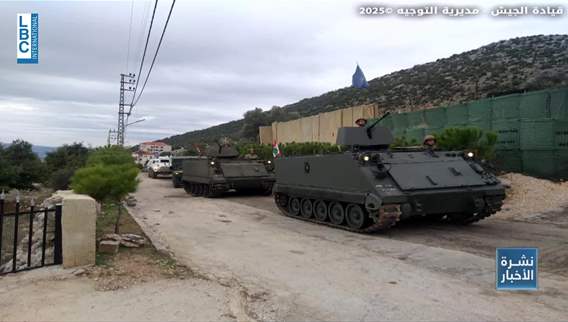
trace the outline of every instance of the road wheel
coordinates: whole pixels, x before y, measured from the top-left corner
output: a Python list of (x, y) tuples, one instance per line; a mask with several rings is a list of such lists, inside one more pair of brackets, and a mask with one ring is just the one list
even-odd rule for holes
[(307, 218), (311, 218), (313, 214), (313, 204), (311, 200), (309, 199), (303, 199), (301, 202), (301, 213), (302, 217)]
[(295, 198), (291, 198), (289, 202), (289, 212), (290, 214), (295, 216), (299, 215), (301, 207), (300, 199), (293, 197)]
[(364, 227), (368, 221), (367, 220), (367, 215), (363, 209), (358, 205), (354, 204), (349, 204), (346, 210), (346, 217), (347, 225), (351, 228), (356, 229), (360, 229)]
[(324, 200), (318, 200), (314, 203), (313, 210), (316, 219), (319, 221), (323, 222), (327, 220), (328, 216), (328, 208)]
[(197, 188), (198, 190), (197, 184), (193, 183), (191, 183), (191, 194), (193, 197), (197, 197), (198, 196), (197, 193)]
[(183, 187), (185, 191), (187, 194), (191, 194), (191, 184), (187, 182), (184, 181), (183, 183)]
[(287, 195), (279, 193), (275, 193), (274, 196), (275, 202), (279, 208), (283, 209), (281, 210), (286, 210), (286, 208), (288, 204), (288, 199), (289, 199)]
[(272, 184), (271, 184), (264, 186), (261, 190), (261, 194), (266, 195), (267, 195), (267, 196), (272, 194)]
[(197, 195), (199, 196), (203, 196), (204, 194), (205, 189), (205, 185), (203, 184), (197, 184)]
[(330, 221), (334, 224), (339, 225), (343, 224), (343, 223), (345, 219), (345, 212), (343, 206), (338, 202), (332, 202), (329, 207), (329, 215)]

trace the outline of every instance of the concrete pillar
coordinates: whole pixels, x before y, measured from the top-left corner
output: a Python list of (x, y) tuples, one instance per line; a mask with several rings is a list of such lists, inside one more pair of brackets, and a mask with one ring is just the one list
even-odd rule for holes
[(65, 268), (95, 264), (96, 250), (96, 203), (94, 199), (88, 196), (76, 194), (69, 191), (61, 191), (57, 193), (63, 197), (62, 218), (62, 243), (63, 267)]

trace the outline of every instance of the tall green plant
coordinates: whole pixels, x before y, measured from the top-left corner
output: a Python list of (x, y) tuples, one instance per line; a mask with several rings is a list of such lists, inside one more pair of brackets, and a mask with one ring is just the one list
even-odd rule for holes
[[(458, 151), (471, 151), (479, 158), (489, 160), (493, 159), (494, 157), (495, 146), (497, 142), (497, 133), (486, 131), (476, 127), (466, 127), (464, 128), (447, 128), (438, 133), (428, 133), (435, 136), (436, 138), (438, 148), (443, 150)], [(396, 137), (391, 147), (407, 147), (420, 145), (420, 143), (415, 140), (409, 140), (404, 137)]]
[(98, 149), (91, 153), (84, 168), (77, 170), (71, 180), (71, 187), (75, 192), (89, 195), (100, 202), (110, 201), (118, 204), (119, 211), (115, 225), (115, 232), (119, 233), (119, 223), (121, 215), (121, 202), (128, 194), (136, 190), (138, 183), (137, 175), (139, 171), (129, 151), (119, 147), (105, 147)]
[(494, 158), (494, 152), (497, 141), (497, 134), (493, 132), (486, 132), (479, 128), (473, 127), (468, 127), (464, 128), (447, 128), (437, 135), (437, 143), (440, 148), (446, 150), (463, 150), (472, 151), (479, 158), (490, 160)]

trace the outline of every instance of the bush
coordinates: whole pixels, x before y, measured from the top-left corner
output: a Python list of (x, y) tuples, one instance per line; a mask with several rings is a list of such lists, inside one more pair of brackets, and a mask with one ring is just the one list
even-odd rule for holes
[(118, 208), (118, 213), (115, 224), (115, 233), (119, 233), (119, 225), (121, 214), (121, 202), (128, 194), (136, 190), (138, 183), (137, 177), (139, 170), (131, 156), (131, 152), (121, 147), (115, 146), (109, 147), (99, 148), (92, 152), (88, 158), (86, 166), (76, 171), (71, 180), (71, 186), (75, 192), (89, 195), (100, 202), (106, 201), (117, 204)]
[[(339, 146), (334, 144), (317, 142), (312, 142), (298, 143), (293, 142), (289, 143), (280, 143), (279, 148), (282, 155), (283, 156), (312, 155), (317, 154), (324, 154), (341, 152), (343, 149)], [(266, 160), (273, 159), (272, 149), (272, 145), (266, 144), (245, 143), (237, 145), (237, 149), (242, 157), (247, 154), (252, 149), (259, 158)]]
[[(497, 134), (493, 132), (486, 132), (479, 128), (475, 127), (467, 127), (463, 128), (447, 128), (439, 133), (429, 133), (436, 137), (438, 149), (454, 151), (472, 151), (480, 159), (490, 160), (494, 158), (494, 151), (497, 140)], [(420, 145), (420, 143), (415, 140), (408, 140), (404, 137), (396, 137), (391, 147), (407, 147)]]
[(278, 145), (283, 156), (309, 155), (320, 154), (338, 153), (344, 150), (341, 146), (334, 144), (318, 142), (312, 142), (300, 143), (293, 142), (289, 143), (283, 144)]
[(139, 170), (134, 162), (130, 152), (120, 147), (106, 147), (99, 148), (92, 152), (87, 161), (86, 167), (77, 170), (71, 180), (71, 187), (78, 193), (87, 194), (99, 201), (110, 200), (116, 202), (120, 201), (129, 193), (135, 191), (138, 183), (137, 177)]
[(45, 158), (45, 163), (50, 174), (50, 177), (48, 183), (51, 187), (57, 190), (69, 189), (70, 180), (76, 170), (84, 166), (85, 166), (89, 153), (89, 149), (80, 143), (74, 143), (71, 145), (64, 145), (58, 148), (54, 151), (47, 154)]
[(32, 145), (26, 141), (16, 140), (11, 143), (8, 147), (4, 148), (0, 147), (0, 187), (22, 189), (29, 189), (33, 188), (33, 183), (42, 183), (47, 179), (46, 172), (46, 168), (39, 158), (32, 150)]
[(71, 178), (72, 178), (76, 170), (69, 168), (64, 168), (55, 171), (51, 173), (50, 178), (48, 183), (50, 187), (56, 190), (64, 190), (68, 189), (71, 182)]
[(107, 200), (116, 202), (122, 200), (129, 193), (135, 191), (138, 183), (136, 178), (139, 170), (135, 165), (126, 164), (120, 165), (113, 165), (95, 164), (76, 171), (72, 179), (72, 187), (75, 192), (83, 194), (87, 194), (98, 201), (103, 201)]
[(443, 130), (437, 137), (437, 144), (441, 149), (450, 150), (472, 151), (479, 158), (489, 160), (494, 159), (494, 151), (497, 140), (497, 134), (493, 132), (484, 132), (482, 129), (474, 127), (469, 127), (465, 128), (448, 128)]

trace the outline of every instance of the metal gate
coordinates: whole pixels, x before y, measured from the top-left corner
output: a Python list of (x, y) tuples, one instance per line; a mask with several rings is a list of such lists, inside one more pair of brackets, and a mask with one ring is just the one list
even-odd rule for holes
[(5, 202), (3, 193), (0, 197), (0, 275), (37, 268), (50, 265), (62, 264), (62, 240), (61, 225), (62, 205), (57, 205), (50, 208), (36, 208), (33, 203), (23, 212), (19, 199), (14, 203)]

